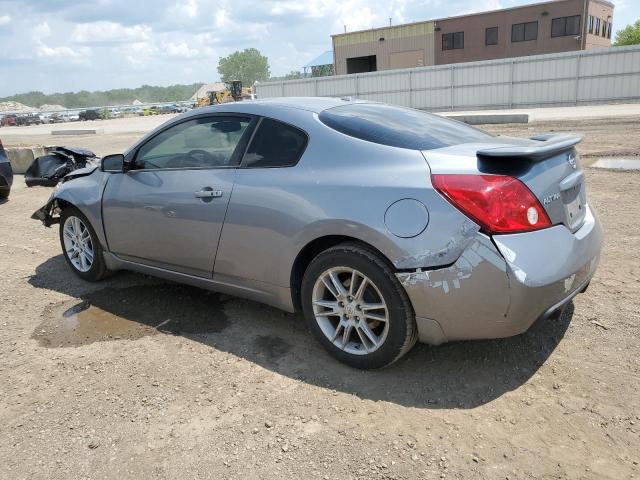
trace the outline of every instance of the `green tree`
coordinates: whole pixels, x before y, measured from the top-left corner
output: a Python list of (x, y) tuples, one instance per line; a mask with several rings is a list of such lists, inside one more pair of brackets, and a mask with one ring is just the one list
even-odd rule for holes
[(270, 74), (269, 70), (268, 59), (264, 56), (255, 48), (249, 48), (242, 51), (237, 51), (226, 57), (220, 58), (218, 65), (218, 72), (223, 82), (229, 82), (235, 80), (240, 80), (244, 86), (249, 87), (257, 80), (262, 81), (268, 79)]
[(614, 45), (617, 46), (635, 45), (640, 44), (640, 20), (638, 20), (633, 24), (631, 24), (616, 33)]
[(334, 69), (332, 64), (328, 64), (330, 65), (323, 65), (311, 67), (312, 77), (318, 77), (329, 76), (334, 75)]

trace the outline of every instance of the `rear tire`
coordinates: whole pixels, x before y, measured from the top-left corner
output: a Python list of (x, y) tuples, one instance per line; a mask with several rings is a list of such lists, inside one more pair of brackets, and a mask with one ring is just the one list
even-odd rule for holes
[(64, 256), (72, 271), (82, 279), (93, 282), (103, 279), (111, 273), (106, 267), (103, 256), (103, 250), (94, 229), (84, 214), (74, 207), (68, 206), (61, 212), (59, 236)]
[(408, 296), (389, 265), (377, 252), (358, 244), (346, 243), (331, 248), (321, 253), (312, 260), (303, 276), (301, 288), (301, 302), (306, 322), (309, 328), (327, 351), (338, 360), (358, 369), (373, 369), (385, 367), (397, 361), (413, 347), (417, 340), (417, 329), (413, 309)]

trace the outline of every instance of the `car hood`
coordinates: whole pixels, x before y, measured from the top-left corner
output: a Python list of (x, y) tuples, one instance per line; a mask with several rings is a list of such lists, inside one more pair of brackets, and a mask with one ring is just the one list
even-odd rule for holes
[(91, 175), (97, 168), (98, 170), (99, 165), (91, 165), (73, 171), (69, 173), (64, 177), (63, 181), (67, 181), (76, 178)]

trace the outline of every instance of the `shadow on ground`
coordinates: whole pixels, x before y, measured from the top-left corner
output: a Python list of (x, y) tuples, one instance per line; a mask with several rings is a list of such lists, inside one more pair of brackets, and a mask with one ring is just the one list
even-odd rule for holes
[(560, 318), (537, 322), (526, 334), (508, 339), (451, 343), (436, 347), (418, 345), (403, 359), (389, 368), (376, 371), (359, 371), (343, 365), (332, 359), (309, 334), (301, 315), (287, 313), (250, 301), (153, 279), (133, 273), (118, 274), (101, 284), (90, 284), (76, 278), (59, 255), (38, 266), (29, 283), (38, 288), (58, 291), (76, 298), (68, 303), (47, 306), (43, 322), (32, 335), (44, 346), (69, 348), (98, 341), (132, 340), (147, 335), (179, 335), (248, 360), (277, 373), (315, 385), (350, 393), (362, 398), (422, 408), (472, 408), (486, 403), (518, 387), (528, 380), (546, 360), (564, 336), (573, 315), (573, 305), (569, 304)]

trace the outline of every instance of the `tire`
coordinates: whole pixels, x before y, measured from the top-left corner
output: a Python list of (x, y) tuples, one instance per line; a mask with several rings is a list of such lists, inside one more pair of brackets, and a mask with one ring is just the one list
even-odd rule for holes
[[(61, 212), (60, 219), (60, 227), (59, 231), (60, 241), (64, 257), (73, 272), (84, 280), (94, 282), (98, 281), (108, 276), (110, 272), (106, 267), (103, 255), (103, 251), (95, 231), (84, 214), (82, 214), (76, 207), (68, 206)], [(68, 225), (73, 231), (74, 225), (81, 227), (75, 231), (83, 232), (79, 234), (84, 242), (84, 246), (89, 248), (93, 253), (89, 268), (85, 270), (83, 267), (88, 265), (88, 255), (84, 254), (84, 262), (81, 255), (73, 255), (73, 253), (77, 253), (80, 249), (73, 251), (69, 250), (70, 244), (77, 244), (78, 236), (72, 241), (70, 237), (66, 237), (69, 242), (65, 243), (65, 229)], [(74, 222), (74, 218), (81, 223)], [(86, 235), (88, 235), (89, 242), (86, 239)], [(86, 229), (88, 234), (83, 234)]]
[[(413, 347), (417, 340), (417, 329), (414, 312), (408, 296), (389, 265), (377, 252), (358, 244), (344, 243), (326, 250), (315, 257), (306, 269), (301, 286), (301, 303), (305, 319), (309, 328), (327, 351), (338, 360), (350, 366), (361, 369), (374, 369), (386, 367), (399, 359)], [(332, 275), (337, 277), (344, 290), (341, 296), (335, 282), (331, 281)], [(369, 331), (373, 333), (378, 343), (370, 341)], [(364, 292), (358, 300), (358, 292), (364, 283)], [(375, 309), (371, 307), (385, 304), (385, 308)], [(379, 320), (386, 316), (386, 321), (372, 320), (372, 316)], [(347, 342), (343, 341), (348, 328)], [(340, 307), (340, 297), (345, 299)], [(356, 286), (351, 289), (352, 282)]]
[(10, 189), (4, 189), (0, 190), (0, 200), (4, 200), (3, 201), (8, 199), (10, 194)]

